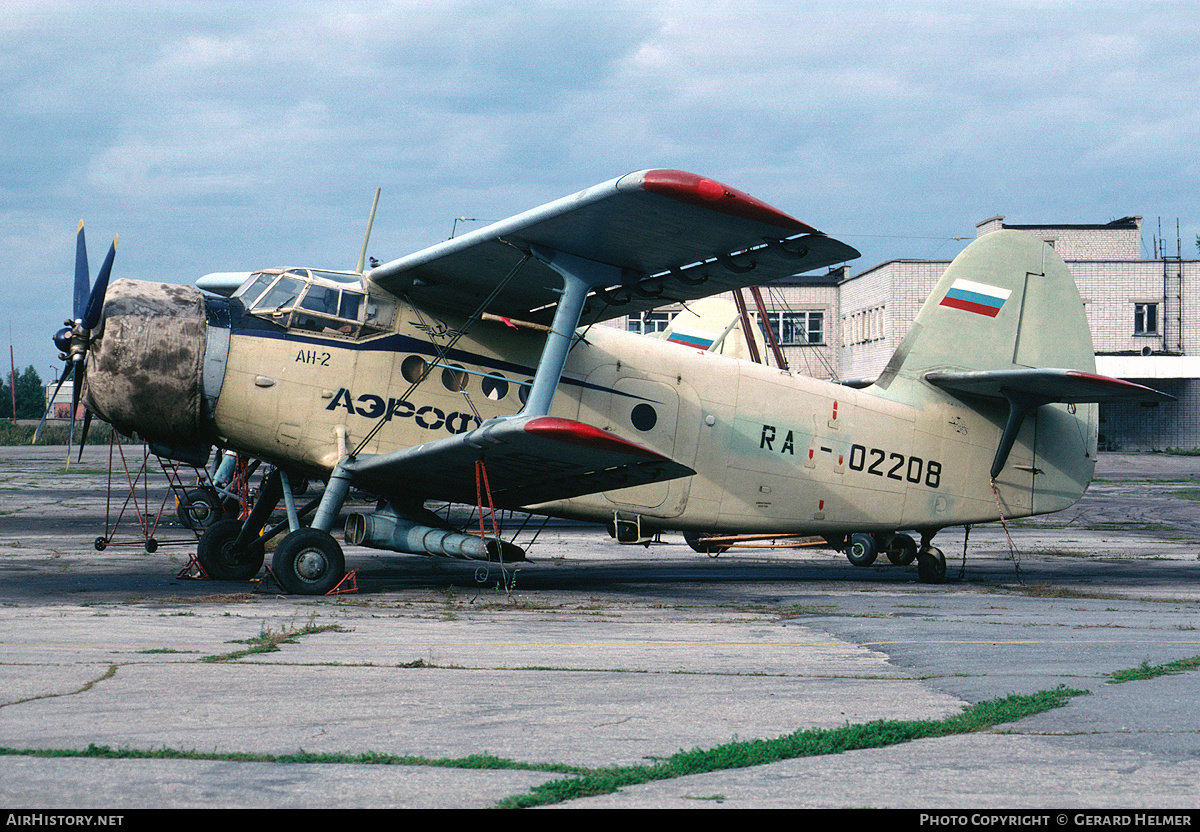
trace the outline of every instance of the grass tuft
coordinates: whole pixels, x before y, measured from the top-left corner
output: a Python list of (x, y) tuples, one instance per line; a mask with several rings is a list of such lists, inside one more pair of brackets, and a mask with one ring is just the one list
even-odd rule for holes
[(714, 748), (682, 751), (651, 765), (612, 767), (581, 776), (549, 782), (532, 788), (529, 794), (511, 797), (496, 805), (500, 808), (523, 808), (548, 805), (578, 798), (612, 793), (624, 787), (708, 772), (754, 766), (790, 759), (840, 753), (845, 751), (884, 747), (919, 739), (975, 732), (1065, 705), (1071, 698), (1088, 692), (1061, 687), (1029, 695), (1015, 695), (970, 706), (961, 713), (941, 720), (900, 721), (883, 720), (831, 729), (806, 729), (774, 739), (730, 742)]
[(1200, 656), (1198, 656), (1151, 666), (1148, 661), (1143, 661), (1139, 667), (1113, 672), (1110, 676), (1108, 684), (1116, 684), (1124, 682), (1150, 679), (1165, 675), (1175, 674), (1200, 668)]

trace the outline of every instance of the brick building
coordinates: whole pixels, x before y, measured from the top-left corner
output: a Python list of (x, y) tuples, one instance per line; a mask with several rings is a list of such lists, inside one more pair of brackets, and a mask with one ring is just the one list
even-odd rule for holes
[[(1137, 403), (1101, 405), (1101, 447), (1131, 449), (1200, 448), (1200, 261), (1156, 253), (1157, 259), (1142, 259), (1141, 217), (1128, 217), (1096, 225), (1011, 225), (998, 215), (977, 224), (977, 237), (1004, 228), (1029, 232), (1053, 246), (1066, 263), (1078, 286), (1092, 333), (1098, 372), (1152, 386), (1177, 397), (1177, 401), (1144, 405)], [(821, 378), (872, 378), (882, 370), (950, 261), (892, 260), (852, 276), (843, 268), (818, 277), (789, 278), (762, 287), (763, 299), (783, 344), (783, 353), (791, 371)], [(659, 310), (650, 321), (629, 320), (626, 325), (634, 331), (662, 326), (673, 311)]]

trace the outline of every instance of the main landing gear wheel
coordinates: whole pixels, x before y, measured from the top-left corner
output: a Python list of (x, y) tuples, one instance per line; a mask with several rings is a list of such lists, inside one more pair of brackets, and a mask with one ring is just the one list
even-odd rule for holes
[(284, 590), (290, 594), (324, 595), (334, 588), (345, 576), (345, 562), (341, 547), (331, 535), (316, 529), (302, 528), (288, 534), (280, 541), (275, 550), (272, 562), (272, 571)]
[(904, 566), (911, 564), (918, 557), (918, 546), (915, 540), (909, 535), (901, 533), (895, 535), (886, 553), (889, 560), (893, 565)]
[(871, 535), (862, 533), (851, 534), (850, 540), (845, 552), (850, 563), (855, 566), (866, 567), (874, 563), (878, 554), (878, 546), (875, 540)]
[(925, 583), (937, 584), (944, 583), (946, 574), (946, 561), (943, 552), (938, 548), (929, 546), (917, 556), (918, 574), (920, 582)]
[(242, 522), (236, 519), (228, 519), (215, 522), (201, 537), (197, 545), (197, 559), (210, 579), (219, 580), (248, 580), (254, 577), (262, 567), (264, 556), (261, 547), (252, 545), (245, 551), (235, 550), (234, 546), (242, 528)]

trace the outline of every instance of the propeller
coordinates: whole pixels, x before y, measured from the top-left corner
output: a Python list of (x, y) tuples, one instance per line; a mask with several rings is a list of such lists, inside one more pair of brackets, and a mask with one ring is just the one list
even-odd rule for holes
[[(68, 376), (73, 381), (68, 451), (68, 464), (74, 435), (76, 414), (81, 397), (85, 373), (85, 361), (93, 330), (100, 321), (117, 245), (116, 236), (93, 284), (90, 279), (83, 222), (81, 220), (77, 234), (72, 319), (64, 322), (64, 327), (55, 334), (53, 340), (65, 365), (51, 400), (50, 408)], [(81, 454), (91, 420), (89, 411), (85, 417), (80, 449)], [(36, 442), (49, 411), (49, 406), (34, 434), (33, 442)]]

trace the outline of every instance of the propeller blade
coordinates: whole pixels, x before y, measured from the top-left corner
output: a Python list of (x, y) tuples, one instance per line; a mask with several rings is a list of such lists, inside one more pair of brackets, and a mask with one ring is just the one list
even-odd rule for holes
[(48, 405), (36, 429), (32, 439), (31, 444), (36, 444), (38, 438), (50, 411), (53, 409), (55, 400), (71, 369), (73, 369), (73, 365), (69, 364), (64, 369)]
[(118, 237), (114, 237), (113, 243), (100, 269), (88, 300), (85, 313), (82, 319), (82, 325), (85, 330), (91, 330), (99, 321), (102, 313), (105, 296), (116, 250)]
[(91, 284), (87, 258), (83, 221), (81, 220), (78, 227), (77, 239), (73, 307), (72, 319), (78, 319), (83, 316), (87, 307)]
[(82, 430), (78, 457), (77, 461), (81, 461), (83, 452), (86, 442), (87, 437), (93, 414), (90, 410), (85, 408), (85, 412)]
[(72, 409), (68, 442), (66, 458), (66, 467), (69, 471), (69, 467), (71, 456), (71, 450), (73, 446), (73, 439), (75, 424), (75, 413)]
[(82, 356), (75, 359), (72, 371), (73, 379), (73, 385), (71, 409), (71, 417), (67, 455), (67, 463), (68, 469), (72, 450), (78, 404), (80, 400), (84, 376), (84, 369), (82, 363)]

